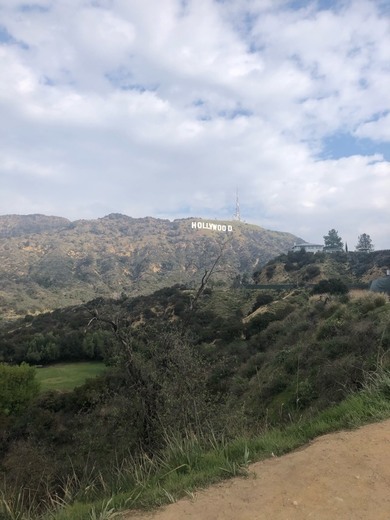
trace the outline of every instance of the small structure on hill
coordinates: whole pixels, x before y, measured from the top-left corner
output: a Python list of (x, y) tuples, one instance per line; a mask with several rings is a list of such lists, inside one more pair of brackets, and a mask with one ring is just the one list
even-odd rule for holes
[(307, 252), (312, 252), (314, 253), (323, 251), (324, 247), (324, 246), (320, 244), (300, 243), (301, 244), (296, 244), (292, 247), (292, 251), (294, 252), (298, 252), (302, 250), (302, 249)]

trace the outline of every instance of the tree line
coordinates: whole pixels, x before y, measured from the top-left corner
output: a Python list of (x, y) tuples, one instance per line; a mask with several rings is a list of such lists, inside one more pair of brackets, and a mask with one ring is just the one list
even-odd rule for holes
[[(343, 250), (344, 246), (343, 241), (339, 234), (337, 230), (331, 229), (328, 234), (324, 236), (324, 250), (333, 250)], [(359, 252), (371, 252), (375, 249), (371, 238), (369, 234), (364, 233), (359, 235), (357, 244), (354, 249)], [(346, 242), (345, 249), (348, 253), (348, 247)]]

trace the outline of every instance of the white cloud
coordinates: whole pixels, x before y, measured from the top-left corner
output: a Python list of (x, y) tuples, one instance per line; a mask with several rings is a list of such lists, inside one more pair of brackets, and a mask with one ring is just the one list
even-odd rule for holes
[(359, 137), (368, 138), (377, 141), (390, 143), (390, 113), (389, 113), (375, 120), (363, 123), (359, 125), (355, 133)]
[[(316, 242), (333, 226), (352, 243), (359, 233), (369, 232), (377, 247), (389, 247), (389, 230), (384, 223), (389, 221), (389, 155), (385, 160), (373, 142), (389, 143), (390, 28), (376, 0), (336, 3), (332, 10), (319, 10), (316, 2), (307, 2), (303, 9), (291, 9), (288, 1), (243, 0), (219, 2), (211, 0), (197, 0), (183, 4), (178, 0), (131, 2), (124, 0), (33, 2), (39, 8), (19, 10), (17, 0), (3, 2), (0, 12), (0, 23), (12, 37), (0, 45), (0, 113), (1, 117), (0, 176), (6, 182), (0, 196), (1, 213), (52, 212), (72, 218), (97, 217), (114, 210), (132, 215), (189, 216), (230, 217), (233, 212), (235, 188), (239, 185), (242, 210), (249, 220), (270, 227), (293, 232)], [(373, 140), (369, 156), (357, 148), (321, 158), (325, 139), (340, 134)], [(39, 178), (40, 189), (31, 189)]]

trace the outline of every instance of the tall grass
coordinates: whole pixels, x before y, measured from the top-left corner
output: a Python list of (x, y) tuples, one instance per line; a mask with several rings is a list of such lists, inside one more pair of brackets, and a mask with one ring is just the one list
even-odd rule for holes
[[(110, 520), (119, 509), (146, 509), (175, 501), (184, 496), (192, 496), (196, 490), (227, 478), (247, 475), (249, 463), (273, 456), (279, 456), (301, 446), (317, 436), (342, 429), (348, 429), (390, 417), (390, 372), (382, 370), (368, 377), (368, 382), (362, 391), (352, 395), (339, 404), (326, 410), (309, 420), (300, 420), (283, 428), (267, 429), (261, 434), (253, 437), (244, 436), (231, 440), (216, 437), (212, 432), (207, 435), (197, 436), (188, 431), (184, 437), (167, 431), (165, 447), (159, 454), (152, 458), (146, 454), (114, 462), (109, 473), (92, 478), (88, 484), (74, 480), (66, 483), (68, 490), (62, 497), (48, 495), (45, 506), (39, 511), (28, 506), (28, 496), (19, 491), (11, 495), (4, 492), (0, 495), (0, 520)], [(91, 488), (102, 497), (90, 502)]]

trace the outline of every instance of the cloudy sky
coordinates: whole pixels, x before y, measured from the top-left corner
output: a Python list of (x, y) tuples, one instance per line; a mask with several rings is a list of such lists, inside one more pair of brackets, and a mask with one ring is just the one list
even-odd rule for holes
[(231, 220), (238, 187), (242, 219), (267, 228), (291, 232), (311, 242), (323, 243), (323, 236), (334, 227), (352, 251), (360, 234), (369, 233), (376, 248), (390, 248), (390, 0), (299, 0), (38, 0), (34, 1), (0, 0), (0, 214), (44, 213), (75, 219), (101, 217), (113, 211), (135, 217), (150, 216), (170, 219), (193, 216)]

